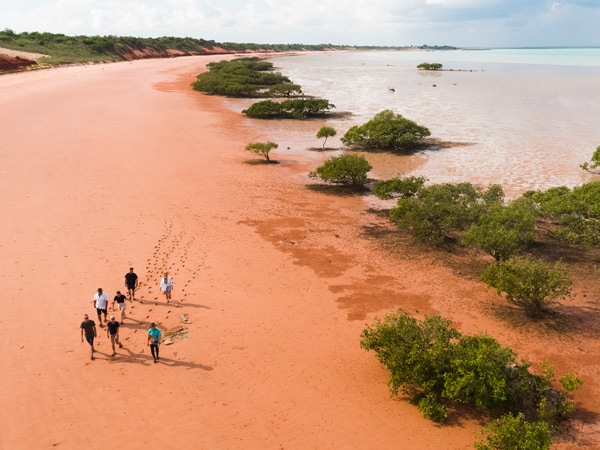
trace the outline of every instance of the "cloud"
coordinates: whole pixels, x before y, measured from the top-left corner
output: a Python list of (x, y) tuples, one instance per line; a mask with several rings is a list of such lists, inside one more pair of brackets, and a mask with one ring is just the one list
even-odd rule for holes
[(2, 2), (0, 9), (0, 28), (10, 28), (16, 31), (45, 31), (70, 34), (137, 36), (141, 37), (184, 36), (233, 42), (381, 45), (447, 44), (462, 46), (600, 45), (600, 35), (593, 23), (600, 22), (600, 2), (592, 0), (347, 0), (343, 3), (338, 0), (57, 0), (21, 0), (17, 2)]

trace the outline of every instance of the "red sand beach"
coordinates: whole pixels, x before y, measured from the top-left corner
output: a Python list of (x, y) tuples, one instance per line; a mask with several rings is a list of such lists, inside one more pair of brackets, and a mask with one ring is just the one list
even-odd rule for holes
[[(223, 109), (222, 100), (191, 91), (190, 84), (207, 62), (223, 56), (203, 56), (64, 68), (0, 76), (1, 171), (0, 272), (3, 282), (0, 352), (2, 399), (0, 449), (93, 448), (312, 449), (469, 449), (481, 424), (472, 419), (458, 416), (444, 427), (423, 419), (415, 407), (389, 394), (386, 372), (373, 355), (359, 348), (359, 335), (367, 322), (401, 306), (412, 312), (445, 315), (465, 334), (486, 331), (533, 363), (549, 358), (557, 364), (557, 375), (574, 370), (586, 383), (576, 396), (580, 412), (569, 436), (563, 436), (556, 448), (600, 448), (598, 381), (598, 285), (576, 284), (577, 297), (568, 305), (585, 310), (577, 329), (558, 334), (539, 332), (535, 325), (512, 328), (484, 307), (499, 300), (493, 291), (427, 255), (403, 246), (392, 253), (364, 234), (364, 227), (387, 226), (386, 219), (367, 213), (360, 197), (337, 197), (307, 189), (305, 173), (313, 169), (311, 161), (285, 159), (274, 165), (247, 165), (252, 156), (242, 148), (250, 141), (265, 140), (244, 116)], [(128, 316), (120, 332), (124, 346), (113, 358), (105, 328), (98, 328), (96, 360), (90, 361), (88, 343), (81, 343), (79, 326), (84, 312), (97, 321), (91, 300), (98, 287), (103, 287), (111, 300), (117, 290), (125, 290), (123, 276), (132, 265), (140, 278), (139, 301), (129, 303)], [(163, 332), (173, 331), (172, 345), (161, 345), (161, 361), (154, 365), (146, 343), (146, 331), (153, 320)], [(157, 284), (164, 270), (174, 278), (173, 304), (166, 304)]]

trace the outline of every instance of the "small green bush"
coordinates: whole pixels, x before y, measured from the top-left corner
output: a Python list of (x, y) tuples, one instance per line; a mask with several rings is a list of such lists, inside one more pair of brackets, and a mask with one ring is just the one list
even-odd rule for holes
[(534, 259), (530, 254), (526, 256), (514, 256), (504, 261), (499, 261), (487, 267), (482, 276), (482, 280), (490, 286), (496, 288), (499, 295), (504, 292), (509, 301), (523, 308), (527, 314), (533, 317), (540, 317), (545, 311), (556, 299), (563, 299), (570, 296), (573, 283), (566, 266), (561, 261), (551, 265), (543, 261)]
[(314, 178), (318, 178), (324, 181), (339, 184), (345, 184), (355, 186), (362, 186), (366, 183), (368, 172), (373, 168), (362, 155), (350, 154), (342, 154), (344, 155), (331, 157), (325, 161), (323, 165), (319, 167), (314, 171), (309, 173), (309, 177)]
[(416, 405), (424, 416), (436, 421), (445, 420), (448, 416), (448, 407), (453, 404), (463, 404), (498, 415), (522, 413), (530, 421), (543, 420), (549, 422), (563, 417), (573, 410), (573, 403), (569, 395), (570, 390), (580, 388), (581, 381), (569, 373), (561, 379), (563, 390), (551, 389), (554, 378), (554, 368), (545, 364), (544, 375), (537, 375), (529, 372), (530, 363), (517, 360), (517, 355), (509, 348), (501, 346), (496, 340), (485, 334), (464, 336), (451, 326), (449, 321), (439, 316), (428, 316), (419, 321), (400, 309), (394, 313), (387, 314), (383, 320), (376, 318), (373, 325), (368, 325), (361, 334), (360, 344), (363, 349), (375, 352), (378, 359), (390, 372), (388, 384), (393, 395), (401, 391), (409, 396), (411, 402)]
[(552, 441), (552, 431), (549, 424), (544, 421), (528, 422), (522, 413), (515, 415), (507, 414), (492, 422), (487, 426), (482, 434), (481, 439), (474, 447), (478, 450), (545, 450), (550, 448)]
[(432, 71), (441, 70), (443, 66), (443, 64), (439, 63), (429, 63), (425, 62), (418, 65), (417, 68), (421, 70), (427, 70)]
[(394, 114), (391, 110), (384, 110), (374, 116), (371, 120), (360, 126), (352, 126), (341, 139), (344, 144), (350, 147), (381, 149), (396, 151), (404, 151), (412, 149), (421, 139), (430, 135), (429, 129), (399, 115)]

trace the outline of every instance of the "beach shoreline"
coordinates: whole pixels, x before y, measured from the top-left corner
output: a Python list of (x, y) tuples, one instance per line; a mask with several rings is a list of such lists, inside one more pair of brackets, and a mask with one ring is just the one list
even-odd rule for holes
[[(359, 334), (367, 323), (400, 306), (415, 314), (440, 314), (451, 319), (464, 334), (487, 332), (535, 364), (550, 357), (561, 371), (575, 371), (586, 383), (575, 399), (589, 415), (598, 410), (595, 354), (598, 349), (594, 332), (577, 331), (577, 351), (564, 335), (541, 334), (534, 324), (516, 329), (494, 316), (485, 305), (500, 301), (496, 295), (475, 280), (405, 244), (391, 252), (366, 235), (366, 229), (391, 227), (384, 217), (367, 212), (362, 197), (339, 197), (306, 188), (305, 173), (314, 168), (313, 158), (273, 153), (280, 164), (247, 164), (253, 157), (242, 149), (248, 142), (268, 139), (268, 129), (224, 107), (223, 99), (195, 93), (189, 85), (207, 62), (225, 58), (216, 55), (62, 68), (0, 77), (0, 121), (3, 125), (2, 209), (7, 213), (0, 226), (4, 239), (0, 269), (5, 284), (0, 363), (5, 369), (0, 388), (6, 406), (0, 413), (5, 429), (0, 438), (0, 448), (101, 448), (116, 443), (125, 449), (154, 445), (169, 448), (402, 448), (471, 449), (480, 423), (471, 417), (458, 417), (442, 428), (424, 419), (412, 404), (389, 396), (386, 373), (374, 356), (359, 348)], [(96, 321), (91, 299), (100, 286), (112, 297), (130, 266), (140, 275), (139, 301), (131, 302), (121, 335), (124, 348), (111, 358), (105, 329), (98, 329), (98, 356), (91, 362), (87, 344), (79, 342), (79, 325), (85, 312)], [(562, 449), (600, 446), (599, 429), (584, 417), (575, 422), (574, 437), (556, 445)], [(171, 344), (161, 346), (161, 363), (153, 364), (144, 338), (151, 321), (164, 331), (180, 330)], [(166, 304), (157, 286), (164, 270), (173, 276), (175, 305)], [(586, 286), (574, 304), (592, 310), (591, 298), (599, 288)]]

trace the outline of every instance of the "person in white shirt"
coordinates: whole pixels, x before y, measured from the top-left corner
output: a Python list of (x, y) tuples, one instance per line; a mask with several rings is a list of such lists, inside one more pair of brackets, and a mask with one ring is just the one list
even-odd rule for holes
[(165, 272), (164, 277), (161, 278), (160, 284), (160, 288), (165, 296), (168, 303), (171, 299), (171, 292), (173, 288), (173, 282), (171, 278), (172, 277), (169, 277), (167, 272)]
[(98, 288), (97, 292), (94, 296), (92, 302), (96, 308), (99, 324), (102, 328), (102, 313), (104, 316), (104, 322), (107, 322), (107, 318), (108, 296), (103, 292), (102, 288)]

